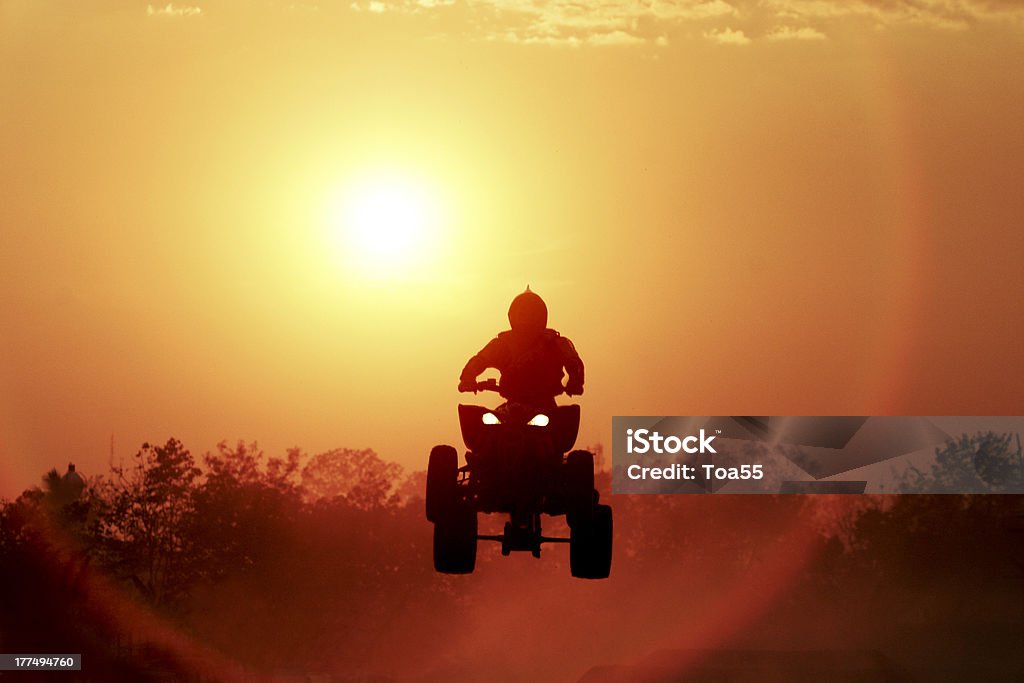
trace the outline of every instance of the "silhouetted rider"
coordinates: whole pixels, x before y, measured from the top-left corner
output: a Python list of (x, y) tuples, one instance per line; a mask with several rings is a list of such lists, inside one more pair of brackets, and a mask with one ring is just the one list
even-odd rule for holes
[(490, 367), (500, 371), (499, 393), (508, 401), (525, 403), (538, 406), (553, 405), (555, 397), (563, 392), (563, 370), (569, 374), (564, 390), (570, 396), (582, 394), (584, 389), (584, 366), (572, 342), (554, 330), (547, 327), (547, 308), (541, 297), (528, 288), (514, 298), (508, 312), (511, 329), (501, 333), (468, 361), (460, 376), (459, 391), (476, 391), (476, 377)]

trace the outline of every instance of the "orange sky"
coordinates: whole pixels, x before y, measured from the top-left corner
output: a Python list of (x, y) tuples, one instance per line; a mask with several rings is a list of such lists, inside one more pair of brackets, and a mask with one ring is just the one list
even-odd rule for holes
[[(14, 496), (48, 469), (74, 459), (87, 474), (105, 471), (112, 433), (117, 456), (129, 457), (143, 440), (181, 439), (198, 454), (222, 439), (257, 440), (273, 455), (287, 448), (371, 447), (410, 468), (422, 469), (431, 444), (458, 439), (456, 378), (465, 360), (505, 325), (507, 302), (528, 283), (548, 300), (552, 325), (574, 340), (588, 367), (582, 442), (608, 442), (614, 414), (1020, 414), (1024, 402), (1021, 286), (1024, 155), (1024, 10), (996, 0), (901, 3), (776, 0), (769, 2), (603, 2), (585, 6), (564, 1), (288, 3), (194, 2), (170, 5), (118, 0), (80, 7), (47, 0), (1, 0), (0, 5), (0, 496)], [(373, 177), (412, 179), (438, 212), (408, 264), (372, 278), (329, 209)]]

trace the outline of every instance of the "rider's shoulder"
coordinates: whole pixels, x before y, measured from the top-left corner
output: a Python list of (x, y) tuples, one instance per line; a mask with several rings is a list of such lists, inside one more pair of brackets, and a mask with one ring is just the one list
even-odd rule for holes
[(488, 347), (494, 352), (499, 353), (503, 353), (510, 352), (514, 345), (513, 340), (515, 336), (509, 333), (512, 331), (504, 331), (499, 333), (488, 343)]
[(574, 344), (568, 337), (556, 334), (557, 336), (555, 340), (559, 349), (566, 353), (575, 354), (576, 350)]
[(530, 337), (524, 337), (521, 332), (513, 330), (508, 330), (500, 332), (490, 343), (496, 347), (504, 347), (521, 342), (526, 339), (530, 339), (534, 343), (539, 343), (543, 345), (552, 345), (558, 347), (564, 347), (567, 342), (571, 348), (571, 344), (566, 337), (561, 336), (559, 332), (550, 328), (546, 328), (538, 335), (530, 335)]
[(555, 330), (549, 328), (544, 331), (544, 341), (559, 354), (565, 356), (570, 357), (577, 356), (578, 354), (572, 341), (567, 337)]

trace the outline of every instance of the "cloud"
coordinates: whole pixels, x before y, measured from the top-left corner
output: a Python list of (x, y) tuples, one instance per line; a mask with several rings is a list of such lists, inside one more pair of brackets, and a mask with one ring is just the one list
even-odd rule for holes
[(156, 17), (189, 17), (200, 16), (203, 10), (197, 6), (191, 6), (175, 5), (171, 2), (163, 6), (155, 6), (149, 3), (146, 10), (147, 16)]
[(542, 45), (560, 47), (577, 48), (583, 44), (583, 40), (575, 36), (555, 36), (549, 35), (545, 36), (523, 35), (516, 31), (507, 31), (502, 33), (492, 33), (485, 36), (484, 40), (491, 42), (505, 42), (526, 45)]
[(574, 35), (559, 36), (561, 35), (524, 36), (514, 32), (499, 35), (491, 36), (490, 40), (532, 45), (544, 45), (562, 47), (577, 48), (585, 44), (595, 46), (623, 46), (644, 44), (648, 41), (641, 37), (622, 31), (611, 31), (613, 32), (592, 34), (584, 38)]
[(751, 41), (742, 30), (734, 30), (727, 27), (723, 29), (706, 31), (703, 33), (704, 37), (720, 44), (731, 45), (748, 45)]
[(801, 40), (824, 40), (827, 36), (822, 32), (808, 26), (797, 28), (789, 26), (781, 26), (771, 31), (765, 35), (766, 39), (772, 41)]
[(736, 17), (740, 11), (727, 0), (589, 0), (585, 3), (578, 0), (478, 0), (470, 5), (483, 21), (477, 22), (485, 26), (492, 22), (488, 40), (505, 40), (524, 44), (622, 46), (646, 44), (663, 47), (669, 43), (666, 32), (690, 22), (705, 23), (725, 17)]
[(623, 31), (612, 31), (614, 32), (594, 34), (588, 37), (587, 42), (593, 45), (604, 45), (608, 46), (617, 45), (633, 45), (645, 43), (645, 39)]
[(729, 16), (737, 16), (739, 12), (736, 7), (722, 0), (710, 0), (699, 2), (657, 2), (647, 3), (650, 16), (663, 20), (699, 20)]
[(1010, 22), (1024, 27), (1024, 6), (1016, 0), (778, 0), (759, 0), (765, 12), (780, 20), (831, 20), (843, 18), (859, 18), (870, 21), (875, 27), (882, 28), (903, 24), (919, 24), (941, 29), (966, 29), (983, 22), (992, 21)]
[(460, 28), (465, 34), (479, 39), (537, 45), (589, 46), (625, 46), (645, 44), (656, 47), (697, 37), (732, 45), (779, 41), (820, 42), (834, 32), (829, 29), (839, 24), (873, 30), (904, 25), (922, 25), (937, 29), (968, 29), (983, 22), (1000, 22), (1024, 27), (1024, 4), (1018, 0), (463, 0), (355, 0), (350, 7), (354, 11), (403, 15), (426, 15), (442, 11), (465, 22)]
[(386, 2), (378, 0), (371, 0), (364, 5), (354, 2), (349, 6), (352, 11), (358, 12), (367, 11), (374, 14), (382, 14), (390, 9), (394, 9)]

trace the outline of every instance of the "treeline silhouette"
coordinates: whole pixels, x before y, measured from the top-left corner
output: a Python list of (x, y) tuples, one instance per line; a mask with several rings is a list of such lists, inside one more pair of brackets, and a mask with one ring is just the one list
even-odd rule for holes
[[(572, 580), (565, 548), (545, 549), (543, 558), (501, 557), (496, 546), (481, 545), (478, 571), (470, 577), (438, 576), (431, 567), (431, 530), (423, 515), (424, 472), (409, 472), (369, 450), (336, 449), (310, 457), (297, 449), (269, 458), (253, 443), (222, 444), (197, 459), (181, 442), (171, 439), (161, 445), (145, 444), (128, 463), (96, 476), (50, 470), (36, 486), (0, 506), (0, 652), (83, 652), (82, 680), (404, 680), (576, 680), (595, 665), (628, 662), (660, 649), (793, 648), (882, 650), (904, 669), (922, 676), (981, 671), (1008, 678), (1023, 670), (1015, 652), (1024, 618), (1024, 504), (1020, 496), (609, 496), (610, 474), (599, 474), (598, 487), (615, 508), (615, 555), (611, 579), (599, 583)], [(946, 460), (970, 456), (968, 439), (946, 445)], [(932, 648), (934, 639), (952, 639), (956, 648)], [(553, 520), (546, 532), (565, 531)]]

